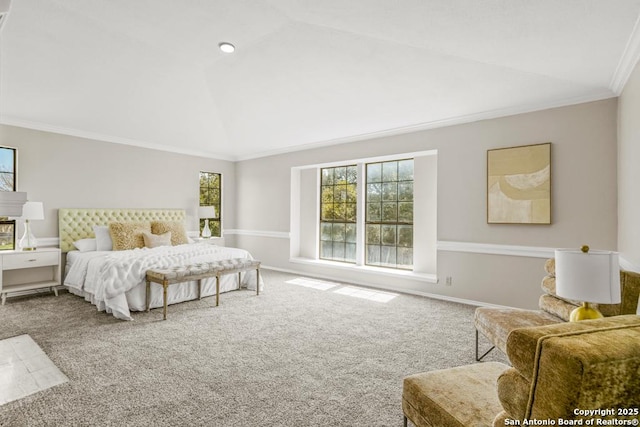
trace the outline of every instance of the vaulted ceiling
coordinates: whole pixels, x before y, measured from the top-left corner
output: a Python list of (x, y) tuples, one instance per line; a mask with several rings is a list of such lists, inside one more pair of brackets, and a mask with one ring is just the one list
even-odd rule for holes
[[(640, 0), (315, 0), (14, 0), (0, 35), (0, 122), (90, 138), (232, 160), (243, 159), (396, 132), (402, 132), (617, 96), (638, 58)], [(237, 46), (234, 54), (223, 54), (217, 46), (225, 40)]]

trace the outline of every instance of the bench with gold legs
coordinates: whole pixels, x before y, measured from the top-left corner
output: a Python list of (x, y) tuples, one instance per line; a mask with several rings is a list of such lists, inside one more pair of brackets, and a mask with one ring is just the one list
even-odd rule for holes
[(240, 258), (231, 259), (166, 268), (157, 268), (146, 270), (146, 310), (150, 312), (150, 287), (151, 283), (156, 283), (162, 285), (163, 289), (163, 320), (167, 319), (167, 293), (169, 285), (191, 281), (198, 281), (198, 299), (201, 299), (202, 291), (202, 279), (216, 277), (216, 306), (219, 306), (220, 280), (220, 276), (228, 274), (238, 274), (238, 289), (240, 289), (242, 272), (256, 269), (256, 294), (259, 295), (260, 266), (260, 261)]

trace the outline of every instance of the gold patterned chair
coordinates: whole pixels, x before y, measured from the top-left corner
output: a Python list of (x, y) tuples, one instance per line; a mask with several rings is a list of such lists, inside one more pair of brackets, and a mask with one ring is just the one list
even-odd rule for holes
[(595, 420), (593, 425), (613, 425), (611, 420), (633, 420), (638, 418), (637, 410), (640, 406), (640, 315), (623, 315), (579, 322), (566, 322), (550, 325), (516, 329), (509, 334), (505, 348), (512, 367), (496, 362), (486, 362), (411, 375), (404, 379), (402, 401), (405, 427), (409, 419), (416, 427), (450, 427), (531, 425), (540, 420), (566, 421), (578, 420), (573, 425), (589, 425), (587, 419)]
[[(506, 354), (506, 344), (509, 333), (518, 328), (547, 325), (568, 322), (571, 311), (582, 303), (562, 298), (556, 295), (555, 270), (555, 259), (548, 259), (545, 264), (546, 275), (543, 279), (541, 285), (543, 292), (539, 300), (539, 310), (529, 310), (510, 308), (505, 309), (486, 307), (477, 308), (474, 317), (474, 322), (476, 331), (475, 342), (476, 361), (482, 360), (493, 348), (497, 348)], [(597, 306), (605, 317), (636, 313), (640, 291), (640, 273), (621, 271), (620, 275), (621, 295), (621, 304), (601, 304)], [(480, 356), (479, 343), (479, 335), (483, 335), (492, 343), (492, 347)]]

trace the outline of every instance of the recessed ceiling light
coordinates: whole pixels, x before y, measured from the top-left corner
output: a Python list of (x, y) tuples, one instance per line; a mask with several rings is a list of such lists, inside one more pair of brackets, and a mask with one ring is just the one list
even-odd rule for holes
[(225, 53), (232, 53), (235, 51), (235, 47), (233, 44), (226, 42), (220, 42), (219, 45), (220, 50)]

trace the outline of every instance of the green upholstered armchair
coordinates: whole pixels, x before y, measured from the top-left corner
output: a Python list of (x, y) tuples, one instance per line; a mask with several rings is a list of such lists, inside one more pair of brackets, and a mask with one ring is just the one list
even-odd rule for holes
[[(543, 279), (541, 286), (543, 293), (539, 300), (539, 310), (528, 310), (513, 308), (503, 308), (481, 307), (476, 309), (474, 319), (476, 331), (476, 360), (479, 361), (495, 347), (499, 349), (506, 354), (506, 343), (509, 333), (515, 329), (524, 327), (549, 325), (568, 321), (571, 311), (582, 303), (566, 299), (556, 296), (555, 259), (548, 259), (545, 264), (546, 275)], [(621, 271), (620, 275), (621, 295), (621, 304), (595, 304), (605, 317), (636, 313), (640, 291), (640, 273)], [(478, 338), (480, 334), (486, 337), (494, 346), (480, 356)]]
[[(408, 419), (417, 427), (535, 425), (574, 425), (588, 425), (592, 419), (595, 425), (621, 425), (605, 423), (612, 420), (626, 420), (630, 422), (639, 418), (640, 402), (640, 315), (623, 315), (594, 320), (515, 329), (508, 335), (506, 350), (512, 367), (496, 362), (479, 363), (448, 369), (415, 374), (404, 378), (402, 406), (406, 425)], [(556, 424), (534, 424), (545, 420), (551, 420)]]

